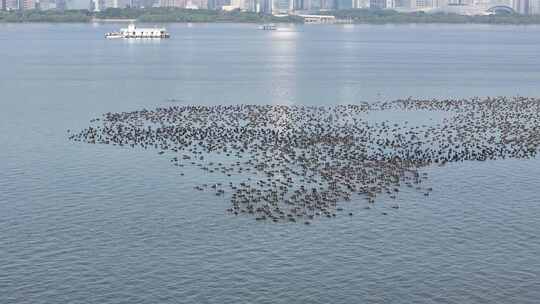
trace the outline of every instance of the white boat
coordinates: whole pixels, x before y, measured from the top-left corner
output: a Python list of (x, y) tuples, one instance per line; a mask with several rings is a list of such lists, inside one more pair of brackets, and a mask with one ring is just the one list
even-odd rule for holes
[(271, 23), (269, 24), (264, 24), (260, 26), (259, 25), (259, 29), (264, 30), (277, 30), (277, 26), (275, 24)]
[(105, 34), (105, 37), (109, 39), (122, 38), (149, 39), (153, 39), (170, 38), (170, 34), (166, 30), (165, 28), (137, 28), (134, 24), (130, 24), (127, 28), (121, 28), (119, 32), (110, 32)]

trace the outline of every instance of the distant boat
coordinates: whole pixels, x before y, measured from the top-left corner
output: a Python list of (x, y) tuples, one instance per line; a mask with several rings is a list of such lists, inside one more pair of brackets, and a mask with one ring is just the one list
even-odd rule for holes
[(130, 24), (127, 28), (121, 28), (119, 32), (114, 32), (106, 33), (105, 36), (108, 39), (123, 38), (127, 39), (131, 38), (140, 39), (153, 39), (170, 38), (170, 34), (166, 30), (165, 28), (137, 28), (134, 24)]
[(269, 24), (264, 24), (260, 26), (259, 25), (259, 29), (264, 30), (277, 30), (277, 26), (275, 24), (271, 23)]
[(174, 103), (180, 103), (185, 101), (181, 99), (172, 98), (169, 98), (168, 100), (167, 98), (167, 102)]

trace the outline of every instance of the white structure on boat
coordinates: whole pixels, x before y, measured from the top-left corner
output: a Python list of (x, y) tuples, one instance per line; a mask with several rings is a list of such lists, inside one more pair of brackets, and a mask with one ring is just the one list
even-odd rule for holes
[(259, 29), (264, 30), (277, 30), (277, 26), (275, 24), (271, 23), (269, 24), (264, 24), (259, 26)]
[(171, 36), (167, 32), (165, 28), (136, 28), (135, 24), (130, 24), (127, 28), (123, 28), (118, 32), (112, 32), (105, 35), (106, 38), (164, 38), (168, 38)]

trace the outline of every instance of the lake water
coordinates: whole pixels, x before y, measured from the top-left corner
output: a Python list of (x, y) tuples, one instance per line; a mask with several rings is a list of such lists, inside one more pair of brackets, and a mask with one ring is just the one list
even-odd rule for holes
[(312, 225), (259, 223), (248, 217), (233, 217), (224, 211), (231, 203), (210, 193), (193, 193), (193, 186), (213, 178), (196, 169), (182, 177), (167, 159), (151, 151), (68, 142), (66, 130), (87, 127), (89, 120), (104, 113), (183, 104), (277, 104), (332, 105), (408, 97), (462, 97), (496, 95), (540, 96), (540, 26), (430, 25), (285, 26), (276, 31), (258, 31), (254, 25), (222, 24), (167, 25), (173, 39), (161, 41), (106, 41), (103, 34), (122, 25), (1, 24), (0, 37), (0, 303), (538, 303), (540, 296), (540, 159), (474, 162), (427, 168), (434, 191), (428, 198), (415, 192), (401, 194), (398, 211), (382, 199), (372, 210), (363, 210), (363, 203), (352, 201), (345, 206), (356, 216), (320, 220)]

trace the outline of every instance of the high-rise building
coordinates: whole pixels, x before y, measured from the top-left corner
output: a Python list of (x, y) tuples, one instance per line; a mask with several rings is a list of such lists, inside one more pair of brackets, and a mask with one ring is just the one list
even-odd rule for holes
[(268, 14), (271, 14), (272, 12), (273, 4), (273, 0), (260, 0), (259, 5), (260, 12)]
[(296, 10), (305, 10), (309, 11), (314, 9), (314, 7), (320, 8), (318, 4), (315, 3), (316, 2), (318, 3), (318, 0), (295, 0), (295, 2), (294, 6)]
[[(335, 9), (347, 9), (362, 8), (366, 8), (370, 7), (370, 0), (336, 0), (335, 5)], [(386, 0), (386, 7), (389, 8), (391, 7), (395, 7), (395, 2), (398, 0)]]
[(105, 0), (105, 4), (104, 2), (105, 7), (110, 8), (118, 8), (119, 6), (118, 0)]
[(66, 8), (66, 1), (64, 0), (56, 0), (56, 9), (61, 10), (65, 10)]
[(432, 6), (435, 8), (440, 8), (447, 7), (448, 5), (448, 0), (432, 0)]
[(254, 4), (253, 0), (230, 0), (230, 5), (222, 7), (227, 10), (231, 10), (238, 9), (244, 11), (254, 11)]
[(401, 8), (409, 8), (410, 6), (410, 0), (395, 0), (394, 3), (394, 7)]
[(160, 0), (160, 7), (172, 7), (181, 8), (185, 8), (186, 6), (187, 1), (185, 0)]
[(353, 8), (369, 8), (370, 4), (370, 0), (353, 0)]
[(336, 3), (336, 9), (350, 9), (354, 8), (354, 0), (337, 0)]
[(416, 9), (420, 10), (422, 9), (429, 8), (433, 7), (433, 3), (432, 0), (411, 0), (410, 4), (410, 8), (412, 9)]
[(34, 0), (5, 0), (5, 5), (2, 1), (3, 8), (4, 6), (6, 10), (27, 10), (34, 9), (36, 8), (36, 4)]
[(217, 10), (222, 9), (223, 6), (226, 6), (231, 5), (231, 1), (229, 0), (207, 0), (207, 8), (209, 9), (213, 9)]
[(529, 0), (529, 13), (533, 15), (539, 15), (540, 13), (540, 0)]
[(92, 11), (98, 12), (103, 10), (106, 8), (105, 1), (106, 0), (91, 0), (89, 6), (89, 10)]
[(335, 9), (337, 5), (336, 0), (321, 0), (321, 2), (320, 9), (327, 10), (331, 10)]
[(487, 4), (488, 7), (499, 6), (499, 5), (512, 7), (513, 5), (513, 1), (511, 0), (486, 0)]
[(21, 0), (20, 3), (22, 4), (21, 8), (25, 10), (34, 9), (36, 8), (36, 4), (35, 4), (34, 0)]
[(185, 8), (190, 9), (206, 9), (208, 6), (207, 0), (187, 0)]
[(529, 0), (514, 0), (513, 6), (514, 10), (520, 14), (529, 14)]
[(370, 0), (370, 8), (381, 9), (387, 8), (386, 7), (387, 1), (385, 0)]
[(154, 1), (139, 1), (135, 2), (131, 0), (104, 0), (102, 9), (109, 8), (116, 8), (137, 7), (152, 7), (152, 2)]
[(19, 9), (18, 4), (18, 0), (6, 0), (6, 10), (14, 10)]
[(294, 9), (293, 4), (293, 0), (273, 0), (272, 3), (272, 14), (288, 14), (288, 13), (293, 11)]

